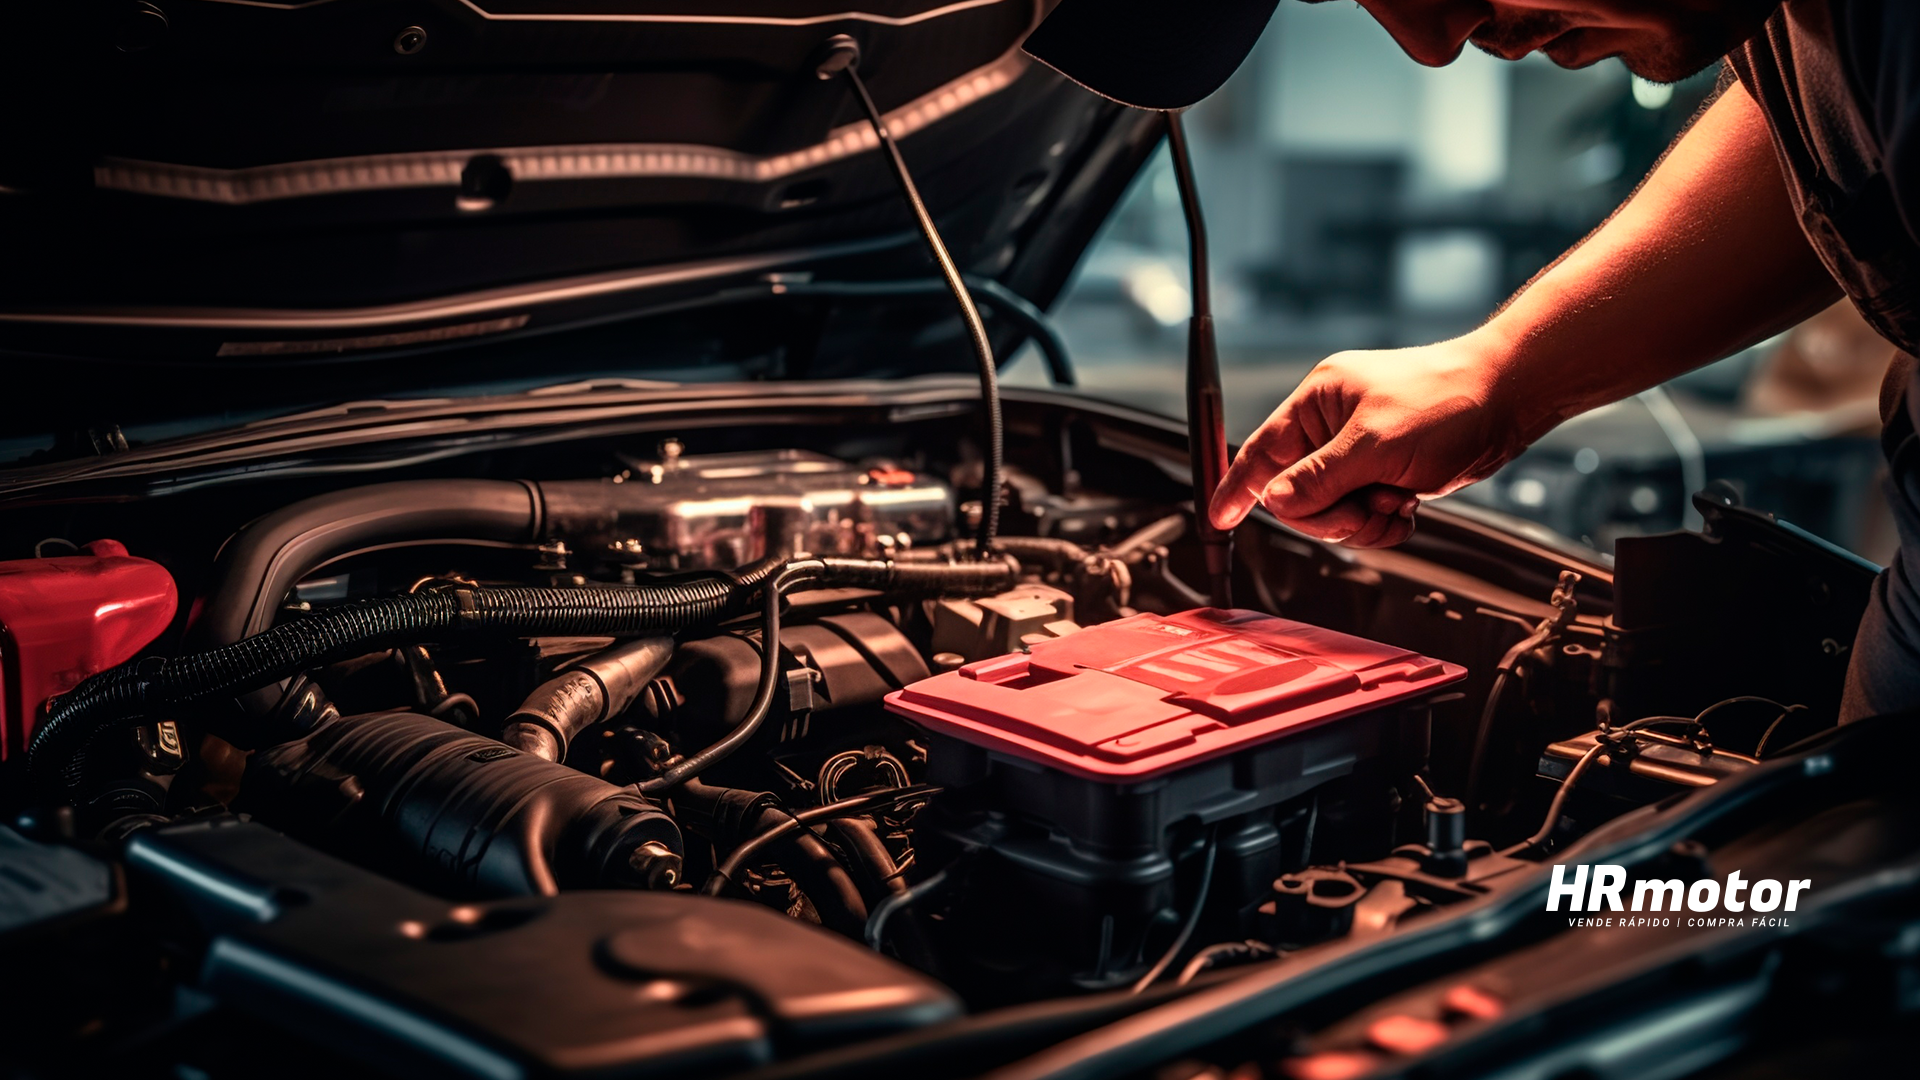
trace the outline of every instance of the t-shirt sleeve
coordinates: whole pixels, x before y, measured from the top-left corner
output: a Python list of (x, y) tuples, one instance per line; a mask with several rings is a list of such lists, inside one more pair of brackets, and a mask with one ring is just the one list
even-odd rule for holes
[(1843, 61), (1884, 155), (1884, 169), (1908, 235), (1920, 244), (1920, 3), (1915, 0), (1832, 0), (1836, 37)]

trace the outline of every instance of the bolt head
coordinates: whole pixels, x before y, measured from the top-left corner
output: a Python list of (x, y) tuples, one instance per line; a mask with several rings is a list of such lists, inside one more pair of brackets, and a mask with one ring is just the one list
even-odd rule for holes
[(682, 857), (660, 840), (648, 840), (632, 851), (629, 857), (629, 866), (638, 882), (648, 889), (659, 890), (671, 889), (680, 883), (683, 869)]

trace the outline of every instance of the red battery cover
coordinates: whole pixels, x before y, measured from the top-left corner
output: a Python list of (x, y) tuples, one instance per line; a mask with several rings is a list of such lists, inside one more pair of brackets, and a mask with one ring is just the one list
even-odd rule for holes
[(152, 561), (130, 556), (121, 543), (102, 539), (86, 546), (82, 555), (0, 562), (0, 760), (23, 752), (49, 698), (67, 692), (87, 677), (131, 659), (164, 631), (176, 612), (176, 586), (165, 568)]
[(915, 683), (885, 699), (892, 710), (939, 734), (1084, 778), (1109, 782), (1139, 782), (1327, 723), (1417, 698), (1466, 677), (1466, 669), (1398, 648), (1309, 625), (1245, 610), (1200, 609), (1169, 616), (1137, 615), (1034, 644), (1028, 652), (987, 659)]

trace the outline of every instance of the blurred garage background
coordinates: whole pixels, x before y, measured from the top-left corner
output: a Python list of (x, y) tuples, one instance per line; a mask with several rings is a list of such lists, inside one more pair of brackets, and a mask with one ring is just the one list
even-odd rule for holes
[[(1230, 423), (1236, 440), (1250, 432), (1320, 358), (1338, 350), (1426, 343), (1467, 331), (1625, 199), (1712, 89), (1717, 71), (1671, 87), (1639, 81), (1614, 62), (1570, 73), (1534, 56), (1513, 65), (1470, 51), (1444, 70), (1416, 66), (1357, 6), (1282, 4), (1258, 50), (1227, 87), (1193, 111), (1188, 121), (1209, 222)], [(1530, 521), (1607, 554), (1618, 537), (1699, 525), (1687, 495), (1708, 486), (1881, 563), (1895, 544), (1879, 490), (1876, 396), (1889, 349), (1843, 304), (1770, 341), (1648, 393), (1569, 421), (1494, 478), (1453, 497)], [(1185, 234), (1165, 150), (1142, 173), (1055, 312), (1088, 392), (1177, 416), (1182, 410), (1187, 291)], [(1045, 382), (1037, 358), (1023, 354), (1009, 371), (1009, 382)]]

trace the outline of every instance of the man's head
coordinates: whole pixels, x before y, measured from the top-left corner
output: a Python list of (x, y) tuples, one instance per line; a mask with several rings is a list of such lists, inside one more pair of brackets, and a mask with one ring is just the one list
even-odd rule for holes
[(1414, 60), (1432, 67), (1450, 63), (1468, 43), (1498, 57), (1512, 61), (1536, 51), (1563, 67), (1580, 68), (1616, 56), (1634, 73), (1655, 82), (1674, 82), (1699, 72), (1756, 33), (1781, 0), (1357, 0)]
[[(1358, 0), (1416, 62), (1434, 66), (1448, 64), (1470, 43), (1500, 58), (1517, 59), (1537, 50), (1564, 67), (1583, 67), (1617, 55), (1632, 72), (1657, 82), (1674, 82), (1700, 71), (1756, 33), (1782, 0)], [(1276, 5), (1276, 0), (1062, 0), (1027, 40), (1028, 52), (1098, 92), (1142, 108), (1172, 109), (1188, 107), (1219, 87), (1252, 49)]]

